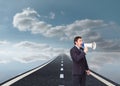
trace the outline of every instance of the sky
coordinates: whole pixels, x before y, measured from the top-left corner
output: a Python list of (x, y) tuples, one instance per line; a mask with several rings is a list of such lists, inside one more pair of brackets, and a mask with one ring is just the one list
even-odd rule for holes
[[(97, 46), (96, 50), (94, 50), (90, 49), (87, 55), (87, 58), (90, 68), (99, 73), (109, 78), (118, 83), (119, 83), (120, 78), (118, 75), (120, 71), (118, 68), (120, 65), (119, 60), (120, 62), (120, 33), (119, 35), (120, 29), (120, 10), (119, 12), (120, 4), (119, 6), (120, 1), (118, 0), (105, 0), (59, 0), (61, 1), (55, 0), (19, 0), (21, 1), (13, 0), (0, 0), (0, 63), (1, 67), (6, 67), (6, 72), (8, 68), (9, 70), (13, 70), (14, 69), (9, 69), (12, 65), (17, 64), (14, 68), (21, 67), (24, 65), (34, 65), (39, 65), (38, 61), (43, 62), (47, 60), (55, 57), (59, 55), (64, 53), (68, 55), (69, 55), (69, 50), (74, 46), (73, 41), (74, 37), (78, 35), (81, 36), (86, 43), (96, 42)], [(117, 75), (110, 75), (114, 73)]]

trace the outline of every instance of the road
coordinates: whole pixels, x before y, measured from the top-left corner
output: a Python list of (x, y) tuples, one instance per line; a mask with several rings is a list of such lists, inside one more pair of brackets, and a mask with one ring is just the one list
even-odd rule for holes
[[(30, 74), (25, 76), (19, 80), (16, 80), (15, 82), (15, 78), (17, 77), (13, 78), (12, 84), (9, 83), (10, 81), (11, 80), (7, 81), (0, 86), (10, 86), (8, 85), (13, 86), (72, 86), (72, 74), (71, 76), (72, 72), (71, 74), (72, 61), (69, 58), (69, 57), (65, 55), (61, 55), (57, 57), (56, 58), (45, 65), (36, 71)], [(89, 76), (87, 76), (86, 86), (108, 86), (102, 82), (91, 75)], [(108, 85), (111, 86), (117, 86), (115, 85)]]

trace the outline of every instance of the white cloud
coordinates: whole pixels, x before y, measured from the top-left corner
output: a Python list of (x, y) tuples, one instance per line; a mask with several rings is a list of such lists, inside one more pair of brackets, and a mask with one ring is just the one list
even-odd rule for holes
[(51, 12), (50, 13), (50, 17), (48, 18), (53, 19), (55, 18), (55, 13)]
[[(64, 37), (68, 39), (75, 36), (76, 35), (81, 34), (83, 36), (91, 32), (91, 30), (89, 29), (94, 28), (98, 28), (107, 26), (107, 24), (105, 24), (103, 20), (92, 20), (88, 19), (82, 20), (78, 20), (72, 23), (73, 24), (64, 25), (66, 26), (60, 25), (62, 26), (57, 26), (53, 27), (52, 25), (38, 19), (38, 15), (39, 15), (35, 10), (28, 8), (30, 9), (24, 9), (23, 12), (19, 13), (16, 14), (13, 19), (13, 23), (14, 27), (18, 28), (21, 31), (31, 31), (31, 33), (37, 34), (41, 34), (47, 37), (50, 37), (57, 36), (63, 39)], [(53, 17), (54, 19), (55, 14), (52, 12), (50, 14), (52, 19)]]
[(50, 46), (46, 44), (41, 44), (33, 42), (25, 41), (21, 41), (23, 42), (20, 42), (14, 45), (16, 47), (26, 48), (33, 49), (43, 49), (51, 47)]
[(89, 52), (88, 58), (89, 56), (90, 61), (89, 59), (89, 64), (90, 68), (96, 71), (98, 71), (105, 65), (110, 64), (119, 63), (120, 57), (119, 58), (120, 54), (119, 52), (91, 52), (90, 54)]
[(40, 18), (45, 19), (53, 19), (51, 20), (55, 19), (56, 14), (54, 12), (49, 12), (51, 13), (47, 13), (49, 14), (44, 16), (43, 14), (42, 16), (41, 14)]
[(0, 59), (0, 63), (5, 64), (9, 63), (11, 61), (4, 59)]
[(0, 63), (7, 63), (13, 61), (13, 60), (18, 61), (23, 63), (27, 63), (40, 60), (47, 60), (55, 57), (59, 55), (60, 54), (64, 53), (68, 53), (68, 49), (60, 48), (54, 48), (48, 45), (49, 44), (44, 44), (32, 42), (27, 41), (23, 41), (15, 44), (11, 44), (13, 43), (7, 45), (1, 46), (0, 47), (0, 58), (5, 58), (3, 59), (4, 60), (0, 59)]
[(0, 45), (6, 45), (10, 43), (11, 42), (9, 42), (5, 40), (4, 41), (0, 41)]
[[(56, 37), (60, 39), (61, 40), (73, 40), (73, 38), (77, 35), (79, 35), (83, 37), (83, 39), (87, 42), (91, 42), (93, 41), (98, 42), (96, 43), (100, 45), (98, 47), (104, 50), (110, 49), (109, 50), (113, 48), (118, 50), (116, 50), (116, 51), (120, 50), (120, 45), (119, 47), (117, 42), (116, 44), (113, 42), (108, 41), (110, 40), (105, 40), (99, 32), (100, 31), (96, 32), (96, 30), (101, 30), (105, 28), (112, 29), (117, 26), (114, 22), (110, 22), (106, 23), (105, 21), (101, 20), (93, 20), (89, 19), (77, 20), (70, 24), (66, 25), (52, 26), (54, 25), (49, 24), (44, 21), (43, 21), (38, 18), (39, 16), (39, 14), (34, 10), (30, 8), (28, 9), (29, 8), (25, 9), (21, 12), (16, 14), (13, 19), (13, 23), (14, 27), (16, 27), (18, 30), (23, 31), (29, 31), (33, 34), (40, 34), (46, 37)], [(51, 18), (54, 18), (55, 16), (56, 15), (52, 12), (49, 14), (51, 14)], [(105, 46), (102, 45), (104, 44)], [(106, 46), (107, 44), (107, 48)]]
[[(15, 47), (20, 48), (26, 50), (22, 52), (25, 52), (19, 59), (21, 62), (25, 62), (25, 63), (34, 61), (39, 60), (47, 60), (51, 58), (55, 57), (60, 54), (62, 53), (66, 53), (66, 51), (67, 49), (58, 48), (54, 48), (46, 44), (34, 43), (35, 42), (23, 41), (25, 42), (21, 42), (15, 45)], [(16, 59), (18, 60), (18, 58)]]
[(38, 55), (32, 55), (34, 56), (30, 55), (31, 56), (26, 56), (19, 58), (14, 58), (15, 60), (20, 62), (23, 63), (28, 63), (40, 60), (46, 60), (50, 59), (49, 56), (44, 55), (40, 54)]
[(14, 27), (20, 28), (18, 29), (21, 31), (26, 31), (30, 29), (30, 27), (31, 29), (33, 25), (36, 24), (37, 20), (38, 21), (37, 17), (39, 16), (36, 11), (32, 10), (34, 9), (26, 8), (28, 9), (24, 9), (22, 13), (17, 13), (14, 18), (13, 21)]

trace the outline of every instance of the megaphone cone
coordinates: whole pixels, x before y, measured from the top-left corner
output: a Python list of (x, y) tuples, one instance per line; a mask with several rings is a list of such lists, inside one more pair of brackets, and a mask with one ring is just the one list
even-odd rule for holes
[(85, 47), (92, 48), (94, 51), (96, 48), (96, 43), (94, 42), (90, 43), (83, 43), (82, 45), (83, 49)]

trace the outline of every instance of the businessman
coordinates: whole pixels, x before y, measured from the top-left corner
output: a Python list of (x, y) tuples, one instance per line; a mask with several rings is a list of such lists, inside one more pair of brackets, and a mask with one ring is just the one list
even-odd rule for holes
[(83, 50), (82, 45), (82, 37), (78, 36), (77, 35), (74, 39), (74, 47), (70, 50), (70, 54), (73, 62), (72, 72), (72, 76), (73, 86), (85, 86), (86, 77), (86, 73), (88, 76), (90, 73), (90, 71), (87, 63), (86, 58), (85, 56), (88, 50), (88, 49), (86, 46)]

